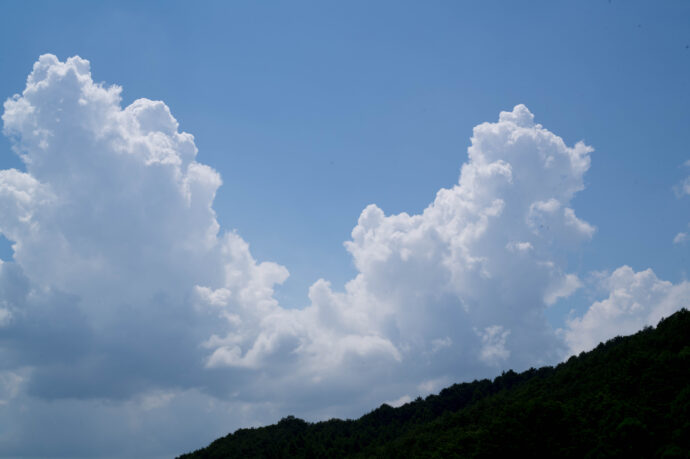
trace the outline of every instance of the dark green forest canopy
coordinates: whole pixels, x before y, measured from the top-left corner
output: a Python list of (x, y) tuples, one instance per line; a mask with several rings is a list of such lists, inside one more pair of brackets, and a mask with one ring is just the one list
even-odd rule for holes
[(543, 457), (690, 457), (690, 312), (684, 309), (659, 322), (656, 328), (648, 327), (632, 336), (614, 338), (589, 352), (574, 356), (555, 367), (545, 367), (518, 373), (511, 370), (503, 373), (492, 381), (487, 379), (454, 385), (424, 399), (420, 398), (399, 408), (384, 405), (356, 420), (333, 420), (311, 423), (289, 416), (274, 425), (260, 428), (241, 429), (215, 441), (206, 448), (184, 455), (179, 458), (280, 457), (505, 457), (515, 452)]

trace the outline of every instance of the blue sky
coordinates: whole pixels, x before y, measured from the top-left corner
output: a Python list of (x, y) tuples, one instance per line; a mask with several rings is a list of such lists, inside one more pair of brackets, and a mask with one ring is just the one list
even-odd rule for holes
[[(67, 426), (58, 448), (48, 435), (45, 450), (90, 456), (107, 454), (117, 433), (80, 451), (72, 425), (84, 409), (102, 421), (142, 416), (146, 421), (125, 431), (137, 451), (153, 456), (178, 453), (240, 426), (272, 422), (289, 413), (311, 418), (358, 415), (384, 401), (402, 401), (461, 379), (488, 376), (507, 368), (552, 363), (601, 339), (632, 331), (688, 303), (689, 196), (682, 186), (690, 175), (690, 4), (683, 2), (601, 1), (575, 2), (201, 2), (3, 2), (0, 6), (0, 96), (5, 100), (23, 92), (35, 62), (46, 52), (57, 56), (40, 64), (62, 75), (30, 102), (50, 112), (50, 98), (67, 90), (66, 68), (84, 68), (72, 55), (90, 61), (90, 79), (78, 79), (85, 89), (94, 83), (122, 86), (121, 99), (102, 109), (128, 106), (140, 98), (163, 102), (180, 125), (167, 132), (183, 165), (168, 177), (119, 162), (116, 148), (96, 162), (90, 159), (103, 145), (78, 133), (94, 119), (60, 106), (72, 127), (55, 130), (49, 158), (30, 142), (37, 132), (5, 107), (4, 136), (0, 136), (0, 170), (18, 169), (2, 176), (0, 259), (4, 260), (0, 322), (5, 328), (1, 424), (20, 426), (0, 431), (0, 455), (46, 454), (29, 440), (53, 400), (63, 405), (53, 415)], [(528, 160), (540, 145), (557, 158), (572, 156), (579, 141), (595, 150), (576, 153), (591, 160), (590, 166), (532, 169)], [(143, 113), (168, 126), (169, 114), (148, 101), (123, 114), (141, 127), (123, 136), (129, 143), (145, 134)], [(477, 157), (467, 159), (474, 127), (486, 123), (534, 139), (534, 146), (513, 146), (489, 127), (475, 131)], [(199, 181), (201, 199), (184, 206), (173, 199), (179, 174)], [(197, 430), (168, 421), (212, 402), (220, 405)], [(463, 163), (482, 180), (465, 182), (443, 202), (436, 193), (457, 185)], [(182, 132), (191, 133), (198, 152), (194, 160), (185, 157)], [(112, 387), (94, 390), (96, 371), (114, 375)], [(511, 172), (483, 172), (483, 160), (510, 165)], [(43, 300), (14, 294), (13, 285), (45, 293)], [(34, 159), (32, 171), (12, 150), (24, 141), (23, 152)], [(345, 404), (347, 397), (380, 379), (382, 385)], [(558, 213), (562, 218), (540, 231), (534, 221)], [(130, 129), (105, 117), (102, 125), (117, 133)], [(23, 225), (28, 211), (41, 230), (36, 234)], [(162, 358), (173, 339), (180, 360)], [(333, 362), (314, 350), (332, 345)], [(210, 166), (193, 173), (186, 170), (189, 161)], [(354, 368), (367, 369), (362, 377), (342, 377)], [(22, 186), (32, 201), (19, 207)], [(387, 368), (388, 379), (376, 374), (372, 366)], [(161, 147), (147, 137), (149, 155)], [(571, 185), (546, 189), (553, 179)], [(176, 331), (191, 316), (190, 331)], [(30, 341), (35, 352), (16, 352)], [(13, 261), (12, 242), (23, 248)], [(513, 276), (514, 269), (541, 274)], [(520, 339), (532, 332), (543, 341)], [(539, 354), (534, 349), (547, 346), (554, 352)], [(139, 197), (130, 203), (122, 188)], [(497, 176), (509, 181), (493, 188)], [(529, 325), (516, 311), (535, 319)], [(202, 238), (218, 222), (218, 232)], [(464, 234), (477, 224), (477, 236)], [(134, 354), (146, 356), (130, 366)], [(117, 331), (98, 339), (104, 329)]]

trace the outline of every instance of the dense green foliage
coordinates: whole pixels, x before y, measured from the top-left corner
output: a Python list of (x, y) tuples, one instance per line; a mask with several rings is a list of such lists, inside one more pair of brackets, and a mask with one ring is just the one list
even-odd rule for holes
[(506, 457), (518, 453), (545, 457), (690, 457), (690, 313), (685, 309), (661, 321), (656, 328), (648, 327), (632, 336), (615, 338), (589, 352), (575, 356), (555, 367), (532, 369), (519, 374), (510, 370), (495, 378), (453, 385), (440, 392), (396, 408), (384, 405), (357, 420), (333, 420), (311, 424), (291, 416), (272, 426), (238, 430), (183, 458), (274, 457)]

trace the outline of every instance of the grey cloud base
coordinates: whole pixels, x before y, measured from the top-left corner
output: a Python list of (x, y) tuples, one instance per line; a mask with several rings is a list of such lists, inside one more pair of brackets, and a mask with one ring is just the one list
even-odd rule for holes
[(212, 168), (197, 162), (193, 136), (183, 133), (165, 103), (141, 99), (122, 109), (119, 87), (93, 83), (88, 61), (75, 56), (63, 62), (46, 54), (36, 62), (23, 92), (5, 101), (2, 127), (25, 164), (25, 171), (0, 170), (0, 232), (13, 243), (14, 259), (0, 263), (0, 426), (0, 455), (164, 456), (191, 449), (234, 428), (273, 421), (289, 413), (315, 419), (356, 415), (386, 400), (404, 400), (457, 381), (551, 363), (609, 337), (654, 322), (689, 302), (689, 283), (674, 285), (656, 278), (651, 270), (636, 273), (624, 266), (601, 280), (610, 297), (592, 305), (586, 315), (571, 318), (564, 330), (551, 330), (543, 311), (584, 285), (576, 273), (568, 272), (565, 257), (595, 235), (595, 227), (578, 218), (570, 202), (582, 188), (592, 149), (581, 142), (571, 147), (538, 123), (523, 104), (500, 114), (498, 122), (476, 125), (457, 185), (439, 191), (434, 201), (419, 215), (388, 215), (374, 204), (363, 210), (346, 246), (359, 273), (340, 291), (334, 291), (327, 280), (317, 280), (309, 290), (309, 305), (303, 309), (286, 308), (275, 299), (274, 288), (289, 276), (285, 266), (254, 260), (247, 243), (234, 232), (221, 232), (212, 204), (222, 179)]

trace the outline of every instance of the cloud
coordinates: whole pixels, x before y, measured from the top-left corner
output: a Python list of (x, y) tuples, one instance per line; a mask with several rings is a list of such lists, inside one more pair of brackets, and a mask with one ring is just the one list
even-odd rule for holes
[(482, 343), (482, 347), (480, 353), (480, 359), (488, 364), (498, 366), (510, 357), (510, 352), (506, 347), (506, 339), (510, 334), (510, 330), (504, 330), (503, 326), (495, 325), (494, 326), (486, 327), (483, 332), (477, 332), (481, 339)]
[(127, 397), (146, 389), (190, 384), (174, 375), (173, 362), (195, 369), (201, 367), (198, 345), (206, 336), (212, 319), (195, 314), (188, 299), (196, 282), (220, 279), (224, 259), (212, 202), (221, 181), (215, 170), (194, 161), (196, 150), (192, 135), (178, 132), (176, 121), (162, 102), (139, 99), (124, 109), (120, 107), (120, 87), (99, 85), (92, 81), (88, 62), (75, 56), (62, 63), (53, 55), (44, 55), (35, 63), (23, 93), (5, 101), (4, 130), (23, 160), (27, 171), (10, 170), (0, 171), (0, 232), (13, 243), (14, 261), (3, 263), (0, 280), (5, 285), (2, 300), (11, 317), (3, 342), (10, 360), (34, 367), (28, 390), (39, 397)]
[(569, 148), (560, 138), (536, 123), (525, 105), (518, 105), (510, 112), (501, 112), (498, 123), (485, 123), (475, 127), (467, 163), (463, 166), (457, 186), (439, 191), (435, 199), (420, 215), (388, 215), (373, 203), (364, 209), (345, 246), (352, 256), (358, 273), (341, 292), (333, 291), (326, 280), (318, 280), (309, 291), (310, 305), (302, 310), (287, 310), (270, 301), (265, 308), (246, 307), (239, 296), (223, 294), (225, 305), (219, 305), (216, 292), (237, 292), (239, 287), (228, 282), (216, 287), (203, 286), (201, 301), (210, 309), (226, 311), (227, 334), (215, 336), (206, 344), (213, 351), (207, 363), (213, 367), (259, 368), (291, 360), (304, 380), (320, 381), (336, 377), (351, 365), (377, 361), (377, 365), (388, 367), (399, 382), (416, 378), (423, 373), (430, 377), (443, 377), (451, 361), (460, 361), (467, 374), (480, 375), (499, 362), (522, 368), (540, 362), (554, 362), (561, 347), (541, 314), (546, 306), (573, 293), (581, 284), (558, 263), (560, 254), (593, 236), (594, 227), (578, 218), (568, 203), (583, 188), (582, 177), (589, 167), (591, 148), (581, 143)]
[[(678, 197), (682, 197), (686, 195), (690, 195), (690, 175), (674, 187), (675, 192)], [(690, 159), (683, 164), (686, 167), (690, 167)]]
[[(184, 132), (163, 102), (140, 99), (122, 108), (120, 87), (94, 83), (87, 60), (75, 56), (63, 62), (48, 54), (36, 61), (22, 93), (5, 101), (2, 126), (26, 168), (0, 171), (0, 233), (12, 242), (14, 258), (0, 263), (0, 396), (11, 435), (0, 437), (0, 454), (103, 454), (130, 455), (118, 438), (127, 437), (147, 455), (173, 454), (194, 446), (232, 428), (268, 422), (288, 413), (309, 417), (355, 416), (385, 400), (398, 400), (458, 380), (494, 375), (497, 367), (518, 369), (557, 361), (569, 348), (586, 345), (595, 337), (618, 331), (586, 316), (571, 323), (565, 343), (550, 327), (543, 312), (581, 287), (577, 274), (568, 271), (567, 255), (592, 238), (596, 227), (578, 218), (571, 202), (583, 186), (592, 148), (581, 142), (571, 146), (538, 123), (524, 104), (499, 114), (498, 121), (476, 125), (457, 184), (441, 190), (422, 213), (390, 215), (373, 203), (363, 210), (346, 245), (358, 273), (339, 291), (325, 279), (317, 279), (308, 291), (309, 306), (299, 310), (277, 302), (273, 290), (289, 277), (286, 267), (253, 258), (249, 244), (235, 231), (221, 231), (212, 205), (222, 179), (211, 167), (197, 162), (193, 135)], [(41, 446), (31, 441), (37, 432), (47, 440)], [(678, 294), (658, 308), (669, 311)], [(684, 288), (655, 280), (665, 289)], [(76, 426), (86, 422), (86, 432)]]
[[(94, 399), (67, 399), (45, 400), (20, 394), (9, 403), (0, 406), (0, 423), (3, 427), (1, 457), (87, 457), (157, 458), (172, 457), (196, 449), (228, 433), (228, 426), (258, 426), (265, 419), (280, 419), (281, 413), (264, 404), (222, 400), (194, 390), (150, 394), (115, 403), (111, 401)], [(4, 381), (0, 373), (0, 391)]]
[(408, 403), (412, 401), (412, 398), (408, 395), (403, 395), (397, 399), (385, 402), (387, 404), (393, 407), (399, 407)]
[(554, 283), (546, 290), (544, 297), (544, 302), (550, 306), (556, 303), (561, 298), (566, 298), (573, 294), (577, 290), (582, 287), (582, 283), (578, 277), (574, 274), (567, 274), (559, 281), (561, 282)]
[(592, 349), (600, 342), (616, 336), (631, 334), (648, 325), (656, 325), (661, 318), (667, 317), (681, 308), (690, 305), (690, 282), (684, 281), (675, 285), (667, 281), (660, 280), (651, 269), (635, 272), (628, 266), (622, 266), (614, 271), (611, 275), (602, 279), (601, 284), (608, 293), (608, 297), (592, 304), (583, 316), (570, 319), (564, 332), (565, 339), (569, 346), (572, 354)]
[[(674, 189), (677, 197), (682, 197), (690, 194), (690, 176), (688, 176), (680, 183), (675, 186)], [(683, 244), (688, 241), (689, 237), (687, 232), (680, 232), (676, 234), (673, 240), (673, 244)], [(690, 167), (690, 159), (684, 163), (684, 167)], [(690, 223), (687, 225), (690, 226)]]

